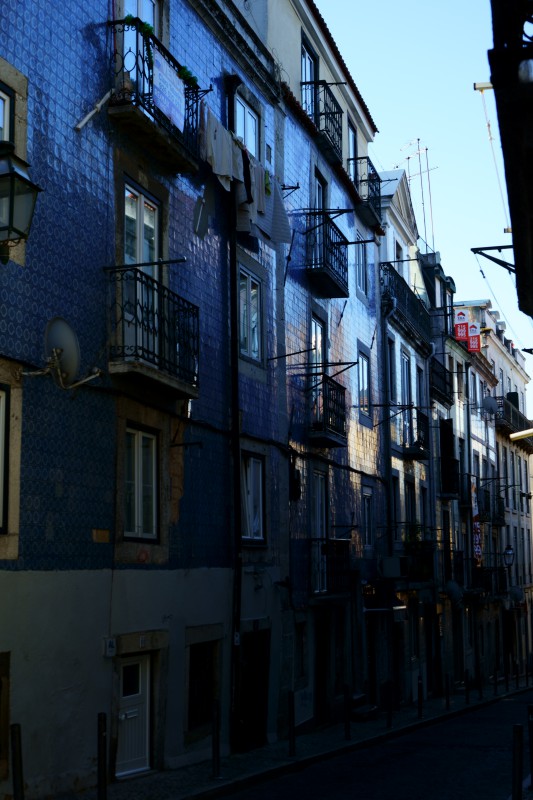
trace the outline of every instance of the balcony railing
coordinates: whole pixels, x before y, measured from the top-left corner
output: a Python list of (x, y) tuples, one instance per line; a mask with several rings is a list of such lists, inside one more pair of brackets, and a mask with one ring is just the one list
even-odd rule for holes
[(312, 573), (311, 578), (311, 589), (314, 594), (332, 594), (345, 593), (350, 590), (350, 540), (318, 538), (310, 539), (311, 556), (310, 560)]
[(386, 262), (381, 265), (381, 280), (383, 296), (395, 299), (395, 308), (393, 312), (393, 318), (400, 322), (405, 330), (413, 337), (420, 338), (428, 347), (431, 340), (431, 323), (430, 316), (426, 307), (420, 298), (412, 291), (407, 283), (390, 262)]
[(434, 358), (430, 361), (430, 388), (431, 396), (445, 404), (450, 406), (454, 404), (453, 385), (453, 375), (441, 362)]
[[(518, 408), (505, 397), (501, 396), (496, 398), (498, 410), (495, 416), (495, 423), (497, 428), (507, 434), (513, 433), (529, 429), (533, 427), (532, 423), (520, 412)], [(533, 453), (533, 437), (530, 437), (518, 440), (520, 446), (527, 450), (529, 454)]]
[(342, 109), (328, 85), (326, 81), (313, 81), (311, 82), (302, 82), (302, 94), (304, 109), (314, 122), (319, 132), (319, 142), (326, 156), (333, 162), (342, 162)]
[(401, 454), (405, 459), (412, 460), (429, 460), (430, 438), (430, 428), (428, 415), (418, 409), (406, 408), (400, 413), (402, 432)]
[(330, 217), (326, 211), (314, 210), (307, 210), (306, 215), (306, 265), (308, 276), (320, 294), (326, 297), (348, 297), (348, 268), (347, 239)]
[(346, 426), (345, 389), (340, 383), (325, 374), (318, 373), (311, 376), (310, 394), (311, 398), (311, 415), (310, 438), (315, 445), (321, 447), (330, 447), (345, 446), (347, 442)]
[(370, 225), (374, 225), (381, 222), (381, 179), (377, 170), (368, 156), (348, 159), (348, 172), (362, 201), (362, 205), (356, 209), (358, 214), (363, 217), (363, 220)]
[(199, 353), (199, 308), (185, 300), (135, 266), (106, 269), (109, 281), (110, 363), (110, 372), (121, 373), (131, 372), (160, 380), (167, 379), (174, 388), (189, 397), (197, 397)]
[(113, 90), (109, 103), (109, 114), (126, 128), (127, 132), (154, 156), (174, 170), (183, 172), (196, 170), (198, 166), (199, 99), (204, 92), (195, 85), (195, 79), (188, 76), (183, 67), (153, 34), (146, 31), (146, 26), (137, 17), (109, 23), (112, 28), (114, 48), (112, 56), (112, 66), (114, 79)]

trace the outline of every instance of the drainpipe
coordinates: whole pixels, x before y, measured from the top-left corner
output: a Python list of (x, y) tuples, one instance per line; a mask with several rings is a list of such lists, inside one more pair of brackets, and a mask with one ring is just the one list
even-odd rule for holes
[[(238, 737), (240, 698), (240, 631), (242, 596), (242, 526), (240, 416), (239, 369), (239, 327), (238, 320), (239, 308), (236, 227), (236, 205), (235, 186), (232, 180), (230, 187), (229, 210), (229, 235), (230, 325), (230, 364), (231, 398), (230, 402), (232, 470), (233, 484), (233, 524), (234, 528), (233, 547), (233, 590), (232, 623), (231, 688), (230, 723), (230, 743), (234, 750)], [(235, 131), (235, 92), (241, 82), (237, 75), (228, 75), (226, 79), (227, 101), (228, 105), (227, 114), (228, 130)]]
[[(396, 298), (389, 295), (381, 298), (381, 338), (383, 381), (386, 419), (383, 421), (384, 429), (383, 433), (385, 457), (384, 474), (386, 497), (386, 521), (387, 555), (392, 556), (394, 552), (394, 539), (392, 510), (394, 506), (392, 483), (392, 444), (390, 424), (391, 400), (391, 393), (388, 342), (388, 320), (396, 308)], [(391, 577), (387, 593), (390, 604), (390, 610), (387, 614), (388, 634), (388, 695), (385, 699), (388, 709), (392, 709), (392, 704), (394, 681), (393, 648), (395, 579)]]

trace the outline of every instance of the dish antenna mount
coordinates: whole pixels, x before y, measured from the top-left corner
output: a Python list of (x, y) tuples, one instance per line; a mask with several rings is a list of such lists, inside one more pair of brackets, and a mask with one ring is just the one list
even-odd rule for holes
[(74, 389), (101, 376), (102, 371), (96, 367), (89, 376), (79, 380), (76, 380), (79, 371), (81, 358), (78, 339), (76, 333), (63, 317), (53, 317), (47, 324), (44, 336), (44, 348), (46, 360), (46, 365), (43, 369), (30, 372), (21, 372), (22, 376), (34, 377), (44, 375), (51, 375), (57, 385), (63, 389)]

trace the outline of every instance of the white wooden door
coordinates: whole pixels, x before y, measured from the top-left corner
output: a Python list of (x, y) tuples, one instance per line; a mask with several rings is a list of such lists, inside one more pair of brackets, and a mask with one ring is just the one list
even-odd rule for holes
[(148, 770), (150, 766), (150, 737), (149, 733), (150, 709), (150, 660), (148, 655), (128, 657), (121, 660), (120, 669), (120, 691), (118, 721), (118, 739), (116, 769), (116, 776), (122, 776), (136, 772)]

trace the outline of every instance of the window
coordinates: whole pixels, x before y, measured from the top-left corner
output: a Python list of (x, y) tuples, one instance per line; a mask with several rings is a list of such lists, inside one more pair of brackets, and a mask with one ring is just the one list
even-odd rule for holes
[(241, 96), (235, 95), (235, 135), (242, 140), (250, 155), (257, 158), (259, 151), (259, 120), (257, 114)]
[(477, 413), (477, 408), (478, 404), (477, 397), (477, 377), (475, 373), (471, 373), (470, 380), (470, 407), (471, 413)]
[(243, 453), (241, 462), (242, 470), (242, 503), (243, 507), (242, 534), (244, 538), (259, 541), (264, 539), (264, 462), (261, 457), (250, 453)]
[(366, 297), (368, 293), (368, 278), (367, 259), (366, 244), (362, 244), (363, 240), (361, 235), (357, 232), (356, 259), (356, 270), (357, 290)]
[(325, 217), (327, 190), (327, 184), (323, 177), (318, 173), (316, 173), (314, 187), (314, 207), (317, 212), (323, 212), (316, 214), (312, 223), (314, 230), (314, 236), (313, 240), (314, 244), (312, 252), (313, 265), (318, 267), (326, 265), (326, 255), (324, 251), (324, 245), (325, 241), (324, 232)]
[(301, 72), (302, 90), (301, 99), (302, 105), (306, 113), (313, 119), (315, 118), (316, 100), (316, 84), (318, 72), (316, 58), (305, 44), (302, 44), (301, 59)]
[[(134, 27), (126, 27), (123, 36), (123, 43), (124, 55), (123, 59), (124, 69), (124, 74), (141, 95), (146, 94), (150, 89), (148, 81), (148, 70), (143, 70), (140, 65), (147, 57), (147, 45)], [(130, 15), (135, 18), (139, 18), (143, 22), (150, 26), (157, 35), (159, 26), (158, 11), (158, 3), (154, 0), (123, 0), (123, 12), (125, 17)]]
[(327, 507), (326, 503), (327, 497), (327, 481), (326, 474), (318, 470), (313, 470), (312, 499), (312, 522), (313, 526), (312, 547), (312, 588), (315, 593), (325, 592), (327, 588), (327, 561), (325, 547), (327, 536)]
[(14, 141), (14, 91), (0, 81), (0, 141)]
[(8, 504), (8, 482), (9, 434), (9, 387), (0, 384), (0, 534), (7, 534), (8, 528), (7, 508)]
[(388, 362), (387, 366), (388, 370), (389, 396), (390, 403), (395, 403), (397, 395), (396, 388), (396, 367), (395, 360), (396, 356), (395, 343), (393, 339), (389, 338), (387, 343), (388, 345), (387, 352)]
[(311, 382), (310, 390), (311, 410), (311, 424), (321, 423), (323, 419), (323, 385), (322, 376), (325, 371), (324, 365), (325, 357), (325, 331), (323, 322), (316, 317), (312, 317), (311, 326), (310, 378)]
[(373, 524), (372, 491), (369, 489), (363, 488), (362, 505), (362, 520), (361, 518), (363, 545), (368, 547), (373, 545)]
[(125, 462), (125, 495), (124, 536), (146, 539), (157, 539), (157, 438), (155, 434), (133, 428), (127, 428), (126, 433)]
[(355, 184), (357, 181), (357, 135), (356, 130), (350, 122), (348, 124), (348, 172), (351, 179)]
[(370, 368), (368, 356), (361, 352), (359, 352), (358, 361), (358, 381), (359, 407), (360, 413), (370, 417)]
[[(124, 260), (126, 264), (151, 263), (156, 261), (159, 257), (158, 214), (159, 209), (156, 203), (131, 186), (125, 186), (124, 231)], [(155, 278), (155, 266), (146, 267), (142, 270)]]
[(411, 445), (412, 421), (412, 410), (411, 406), (412, 402), (411, 383), (411, 363), (409, 355), (402, 350), (401, 357), (401, 386), (402, 424), (402, 442), (405, 447)]
[(239, 297), (240, 329), (239, 338), (241, 355), (259, 361), (262, 356), (262, 340), (261, 307), (262, 302), (260, 281), (241, 266), (239, 280)]

